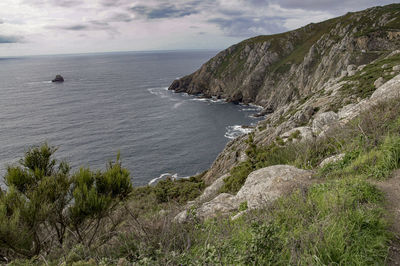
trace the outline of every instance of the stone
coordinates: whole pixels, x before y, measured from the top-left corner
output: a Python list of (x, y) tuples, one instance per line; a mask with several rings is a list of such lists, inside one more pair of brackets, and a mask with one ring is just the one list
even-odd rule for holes
[(377, 79), (374, 83), (375, 88), (377, 88), (381, 87), (384, 83), (384, 79), (385, 78), (381, 77)]
[(347, 72), (353, 71), (357, 69), (356, 65), (352, 64), (350, 65), (348, 65), (347, 68)]
[(203, 192), (196, 200), (196, 202), (203, 202), (208, 200), (216, 196), (223, 185), (224, 184), (223, 180), (230, 175), (226, 174), (224, 175), (223, 175), (214, 181), (211, 185), (206, 188)]
[(313, 132), (311, 128), (312, 127), (305, 126), (304, 127), (300, 127), (294, 128), (288, 131), (281, 135), (281, 137), (285, 142), (288, 141), (288, 138), (297, 131), (298, 131), (299, 136), (295, 139), (291, 140), (294, 142), (301, 141), (312, 141), (314, 138)]
[(384, 66), (383, 64), (381, 68), (384, 69), (388, 68), (389, 65), (388, 64), (384, 64)]
[(380, 87), (371, 95), (370, 100), (371, 101), (376, 103), (379, 102), (384, 101), (388, 99), (395, 99), (399, 97), (400, 95), (400, 75), (397, 75), (392, 79), (388, 81)]
[(240, 202), (237, 201), (236, 197), (230, 194), (226, 193), (222, 193), (210, 201), (202, 204), (201, 207), (197, 208), (194, 212), (196, 216), (197, 217), (203, 219), (216, 216), (219, 215), (224, 215), (229, 213), (235, 210), (239, 207), (240, 203)]
[[(197, 208), (193, 207), (184, 210), (174, 217), (174, 221), (180, 223), (187, 221), (190, 217), (189, 213), (192, 213), (196, 218), (205, 219), (220, 215), (226, 215), (235, 211), (237, 211), (241, 203), (247, 202), (248, 210), (261, 208), (267, 204), (271, 203), (285, 193), (288, 192), (298, 184), (303, 184), (311, 178), (312, 172), (287, 165), (276, 165), (257, 170), (249, 174), (244, 184), (237, 194), (233, 195), (225, 193), (220, 194), (210, 201), (200, 204)], [(238, 213), (236, 218), (235, 219), (243, 214)]]
[(400, 71), (400, 65), (395, 66), (393, 67), (393, 71)]
[(352, 71), (348, 71), (348, 76), (354, 76), (355, 75), (357, 71), (355, 70), (350, 70)]
[(321, 168), (327, 165), (327, 164), (336, 162), (342, 160), (344, 158), (345, 154), (337, 154), (339, 155), (335, 155), (327, 158), (322, 161), (319, 166)]
[(52, 82), (64, 82), (64, 78), (60, 75), (56, 75), (55, 79), (52, 80)]
[(235, 197), (235, 202), (240, 204), (242, 202), (247, 201), (248, 209), (256, 209), (266, 205), (267, 204), (272, 202), (284, 194), (293, 184), (295, 179), (307, 178), (308, 180), (311, 176), (311, 171), (299, 169), (293, 166), (285, 165), (276, 165), (257, 170), (249, 174), (243, 187), (240, 189)]
[(312, 125), (312, 130), (314, 133), (318, 133), (322, 131), (324, 131), (325, 128), (330, 126), (334, 124), (338, 121), (339, 115), (332, 111), (328, 111), (330, 112), (326, 112), (318, 114), (317, 115), (314, 119)]

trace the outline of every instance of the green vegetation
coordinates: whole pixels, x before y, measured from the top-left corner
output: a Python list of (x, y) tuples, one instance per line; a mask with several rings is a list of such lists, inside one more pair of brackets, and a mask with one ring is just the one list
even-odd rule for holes
[[(363, 70), (359, 71), (353, 76), (343, 78), (344, 81), (350, 81), (341, 88), (341, 92), (344, 97), (354, 96), (364, 98), (370, 97), (375, 90), (374, 83), (379, 77), (383, 77), (385, 81), (389, 80), (395, 76), (391, 73), (392, 67), (400, 64), (400, 53), (391, 57), (378, 60), (373, 63), (367, 65)], [(383, 68), (384, 64), (387, 67)]]
[(244, 218), (234, 221), (224, 220), (220, 218), (214, 219), (198, 225), (197, 237), (194, 241), (190, 250), (177, 257), (174, 263), (179, 264), (193, 263), (197, 265), (206, 264), (239, 265), (325, 265), (329, 264), (346, 265), (354, 265), (383, 264), (387, 254), (386, 246), (390, 238), (386, 230), (387, 226), (383, 217), (384, 213), (381, 208), (383, 198), (380, 192), (371, 185), (361, 179), (351, 179), (334, 181), (323, 184), (318, 184), (305, 191), (297, 191), (287, 198), (282, 198), (269, 208), (252, 212)]
[[(119, 202), (125, 201), (132, 188), (128, 171), (122, 168), (118, 157), (115, 163), (110, 163), (105, 172), (93, 172), (88, 169), (83, 168), (73, 175), (69, 174), (70, 168), (66, 162), (60, 162), (57, 167), (57, 161), (52, 157), (56, 149), (46, 144), (40, 147), (35, 147), (28, 150), (18, 166), (9, 166), (5, 178), (8, 190), (0, 194), (0, 253), (2, 257), (10, 256), (31, 258), (45, 252), (49, 252), (57, 248), (66, 248), (78, 243), (88, 247), (101, 245), (103, 241), (113, 236), (105, 234), (104, 221), (116, 208)], [(103, 237), (97, 238), (101, 231)]]

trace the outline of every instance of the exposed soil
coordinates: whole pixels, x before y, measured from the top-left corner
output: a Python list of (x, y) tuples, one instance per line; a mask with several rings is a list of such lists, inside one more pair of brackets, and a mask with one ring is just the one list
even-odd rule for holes
[(392, 222), (391, 226), (391, 230), (394, 234), (394, 237), (391, 243), (390, 248), (389, 256), (387, 261), (387, 265), (400, 265), (400, 170), (396, 170), (391, 178), (381, 182), (374, 182), (377, 187), (381, 189), (385, 193), (386, 203), (386, 208), (388, 212), (389, 217), (387, 218)]

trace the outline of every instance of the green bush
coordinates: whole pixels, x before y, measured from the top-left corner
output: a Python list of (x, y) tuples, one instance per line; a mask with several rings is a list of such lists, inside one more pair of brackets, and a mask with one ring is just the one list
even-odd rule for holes
[(111, 214), (119, 202), (127, 198), (132, 189), (128, 170), (122, 168), (118, 155), (116, 163), (110, 163), (105, 172), (95, 172), (82, 168), (71, 177), (70, 168), (66, 162), (59, 162), (52, 157), (57, 149), (45, 144), (40, 147), (34, 147), (28, 150), (18, 166), (9, 166), (5, 178), (8, 189), (0, 195), (0, 254), (14, 254), (14, 256), (31, 258), (43, 251), (49, 252), (56, 246), (62, 248), (67, 236), (84, 245), (90, 247), (99, 231), (103, 219)]
[(159, 203), (173, 201), (175, 201), (181, 204), (194, 199), (200, 195), (205, 188), (205, 184), (202, 179), (202, 175), (197, 175), (199, 176), (194, 176), (187, 179), (183, 179), (173, 180), (170, 177), (157, 183), (154, 188), (154, 192)]

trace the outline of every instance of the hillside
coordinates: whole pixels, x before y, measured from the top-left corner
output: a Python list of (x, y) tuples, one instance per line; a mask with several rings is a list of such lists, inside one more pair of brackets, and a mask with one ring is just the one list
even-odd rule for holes
[(395, 4), (387, 6), (372, 8), (361, 12), (349, 13), (344, 16), (319, 23), (311, 24), (296, 30), (280, 34), (252, 38), (236, 44), (221, 52), (202, 66), (198, 71), (173, 82), (169, 88), (178, 92), (186, 92), (190, 94), (196, 94), (200, 93), (207, 97), (214, 96), (224, 98), (232, 102), (254, 103), (265, 107), (267, 111), (271, 112), (292, 101), (312, 94), (331, 78), (345, 75), (345, 71), (353, 71), (347, 66), (366, 64), (399, 47), (400, 41), (400, 4)]
[(229, 142), (208, 171), (196, 176), (179, 180), (165, 179), (153, 186), (132, 187), (129, 182), (129, 172), (121, 166), (119, 157), (104, 171), (95, 172), (86, 167), (73, 174), (65, 162), (57, 162), (52, 156), (56, 149), (46, 145), (29, 150), (18, 166), (8, 168), (5, 179), (10, 187), (8, 191), (0, 191), (0, 262), (24, 265), (398, 265), (400, 258), (400, 228), (399, 224), (400, 158), (400, 3), (361, 11), (278, 35), (255, 37), (228, 48), (206, 63), (196, 72), (173, 82), (170, 88), (176, 91), (224, 98), (228, 101), (261, 104), (266, 115), (249, 133)]

